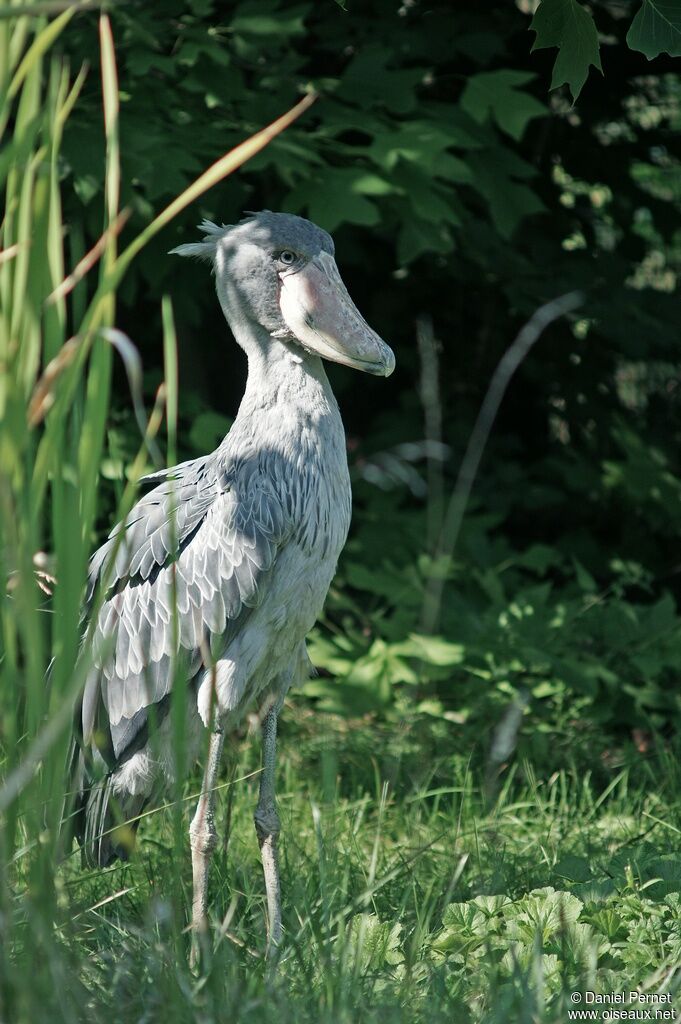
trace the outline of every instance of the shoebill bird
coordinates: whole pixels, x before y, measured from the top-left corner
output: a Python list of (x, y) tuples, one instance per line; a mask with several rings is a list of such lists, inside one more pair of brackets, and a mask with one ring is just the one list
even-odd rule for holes
[[(263, 761), (255, 824), (262, 855), (268, 910), (268, 951), (281, 942), (281, 916), (277, 842), (280, 825), (275, 802), (275, 752), (277, 717), (288, 689), (310, 674), (305, 638), (321, 611), (351, 520), (351, 495), (343, 423), (321, 360), (326, 359), (379, 376), (388, 376), (394, 369), (394, 353), (366, 323), (349, 296), (335, 264), (333, 240), (324, 230), (297, 216), (262, 211), (230, 227), (203, 222), (203, 241), (179, 246), (172, 252), (205, 260), (213, 266), (220, 305), (236, 340), (248, 357), (248, 379), (236, 421), (215, 452), (144, 478), (154, 485), (91, 559), (87, 598), (95, 651), (78, 714), (79, 745), (74, 767), (79, 795), (77, 832), (86, 864), (105, 866), (128, 855), (136, 817), (175, 773), (169, 695), (179, 662), (187, 678), (188, 732), (200, 752), (203, 727), (209, 731), (202, 791), (189, 831), (193, 866), (193, 924), (195, 937), (206, 930), (208, 870), (215, 843), (214, 793), (225, 737), (249, 711), (258, 712), (262, 725)], [(93, 596), (102, 590), (98, 611)]]

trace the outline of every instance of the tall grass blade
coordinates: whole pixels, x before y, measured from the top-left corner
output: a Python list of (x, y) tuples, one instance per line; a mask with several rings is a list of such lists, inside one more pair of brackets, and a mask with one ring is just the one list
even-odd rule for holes
[[(31, 46), (25, 54), (10, 83), (7, 95), (9, 101), (13, 100), (17, 95), (28, 75), (34, 68), (38, 67), (42, 58), (50, 48), (69, 23), (76, 12), (77, 6), (73, 5), (62, 12), (55, 20), (50, 23), (37, 34)], [(16, 11), (12, 11), (12, 16), (16, 16)]]

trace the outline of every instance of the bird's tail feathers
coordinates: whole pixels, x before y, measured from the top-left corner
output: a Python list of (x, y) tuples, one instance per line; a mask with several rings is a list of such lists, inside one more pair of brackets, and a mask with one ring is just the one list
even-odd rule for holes
[(83, 864), (89, 867), (106, 867), (117, 859), (127, 861), (134, 848), (139, 821), (138, 817), (146, 801), (146, 797), (127, 794), (115, 794), (113, 778), (109, 775), (93, 784), (88, 793), (84, 817), (84, 831), (81, 844)]
[(69, 773), (71, 797), (65, 804), (62, 816), (62, 829), (65, 849), (69, 849), (75, 837), (81, 849), (83, 867), (106, 867), (118, 859), (127, 860), (134, 847), (139, 815), (146, 801), (146, 796), (115, 792), (115, 771), (106, 772), (104, 764), (96, 764), (89, 749), (83, 747), (78, 737), (74, 736), (69, 755)]

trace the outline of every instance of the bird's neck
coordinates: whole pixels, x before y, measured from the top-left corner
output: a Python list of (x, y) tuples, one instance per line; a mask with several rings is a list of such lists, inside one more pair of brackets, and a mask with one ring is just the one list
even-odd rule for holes
[(338, 407), (320, 357), (307, 352), (294, 343), (274, 338), (260, 325), (243, 321), (232, 322), (230, 317), (230, 325), (237, 341), (248, 356), (248, 376), (245, 392), (238, 412), (237, 423), (242, 423), (254, 433), (281, 431), (282, 441), (297, 440), (298, 432), (318, 434), (327, 443), (341, 443), (344, 449), (344, 432)]

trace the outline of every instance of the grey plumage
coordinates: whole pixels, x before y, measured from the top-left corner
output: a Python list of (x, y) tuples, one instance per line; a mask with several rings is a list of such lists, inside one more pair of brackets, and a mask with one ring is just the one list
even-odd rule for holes
[[(93, 656), (79, 711), (80, 746), (73, 768), (81, 794), (78, 832), (86, 862), (103, 864), (128, 853), (130, 832), (117, 826), (134, 817), (175, 769), (167, 712), (177, 662), (188, 679), (188, 737), (199, 739), (201, 726), (213, 723), (221, 736), (254, 704), (268, 720), (268, 750), (273, 749), (277, 711), (289, 686), (310, 672), (304, 640), (321, 609), (350, 522), (350, 489), (342, 421), (319, 356), (385, 376), (395, 366), (392, 352), (368, 326), (350, 300), (335, 267), (333, 242), (325, 231), (298, 217), (264, 211), (230, 228), (203, 223), (204, 241), (179, 247), (179, 254), (209, 258), (214, 265), (218, 297), (235, 337), (249, 357), (248, 385), (232, 430), (214, 453), (151, 475), (142, 482), (153, 485), (91, 559), (86, 600), (86, 612), (97, 616), (92, 628)], [(261, 791), (260, 830), (276, 819), (271, 762)], [(269, 906), (277, 905), (269, 873), (276, 868), (276, 834), (264, 833)], [(193, 853), (200, 858), (212, 833), (197, 811), (192, 832)], [(211, 745), (210, 773), (217, 771), (222, 739)], [(210, 810), (212, 789), (206, 776), (202, 801)], [(195, 906), (195, 921), (205, 910), (205, 891)], [(157, 734), (150, 743), (150, 721), (155, 720)], [(96, 613), (95, 594), (104, 597)]]
[[(167, 697), (173, 678), (173, 659), (183, 648), (187, 674), (193, 681), (202, 665), (205, 651), (223, 652), (244, 616), (259, 602), (259, 589), (293, 523), (282, 490), (285, 474), (276, 464), (277, 454), (262, 455), (255, 470), (250, 460), (236, 460), (221, 447), (211, 457), (170, 469), (156, 487), (137, 504), (123, 526), (118, 525), (91, 561), (87, 595), (90, 604), (97, 586), (105, 580), (107, 598), (101, 610), (93, 636), (95, 651), (114, 641), (110, 654), (96, 661), (86, 679), (82, 707), (82, 735), (86, 743), (92, 738), (98, 721), (107, 723), (113, 756), (107, 766), (113, 771), (136, 751), (135, 740), (148, 727), (148, 709)], [(107, 818), (108, 802), (115, 789), (112, 777), (95, 790), (87, 813), (99, 825), (113, 825)], [(95, 850), (98, 863), (124, 852), (105, 837)], [(125, 819), (138, 813), (141, 802), (137, 793), (133, 801), (122, 800)], [(86, 859), (91, 859), (91, 847), (84, 843)]]
[[(106, 579), (107, 597), (94, 634), (95, 648), (113, 635), (116, 641), (112, 653), (87, 676), (84, 699), (92, 717), (83, 720), (84, 736), (92, 733), (94, 694), (104, 682), (109, 723), (113, 726), (166, 696), (170, 683), (169, 662), (179, 647), (173, 640), (173, 598), (176, 602), (179, 645), (188, 652), (190, 670), (199, 668), (202, 644), (218, 648), (224, 643), (227, 627), (258, 602), (258, 589), (262, 576), (271, 569), (278, 548), (291, 525), (276, 485), (280, 480), (274, 452), (254, 473), (250, 464), (236, 461), (220, 448), (209, 458), (175, 469), (136, 505), (124, 527), (117, 527), (92, 560), (89, 579), (90, 596), (100, 581)], [(124, 536), (115, 550), (120, 531)]]

